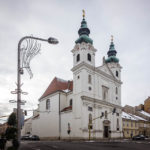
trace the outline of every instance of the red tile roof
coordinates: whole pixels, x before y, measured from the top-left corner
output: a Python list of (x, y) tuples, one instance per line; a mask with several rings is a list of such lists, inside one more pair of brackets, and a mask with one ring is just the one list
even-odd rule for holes
[(73, 89), (73, 81), (69, 81), (68, 79), (68, 81), (55, 77), (50, 84), (46, 90), (40, 98), (41, 99), (49, 95), (58, 91), (68, 90), (72, 91)]
[(60, 111), (62, 112), (70, 110), (72, 110), (72, 106), (67, 106), (69, 107), (66, 107), (62, 110)]

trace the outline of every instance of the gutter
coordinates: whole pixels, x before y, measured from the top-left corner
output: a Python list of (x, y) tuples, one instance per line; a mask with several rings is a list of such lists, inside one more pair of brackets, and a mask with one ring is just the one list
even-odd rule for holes
[(61, 138), (61, 117), (60, 104), (60, 91), (59, 93), (59, 141)]

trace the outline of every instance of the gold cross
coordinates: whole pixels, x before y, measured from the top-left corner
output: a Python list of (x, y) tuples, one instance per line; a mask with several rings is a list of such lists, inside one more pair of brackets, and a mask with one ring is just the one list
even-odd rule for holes
[(113, 42), (113, 35), (111, 35), (111, 42)]
[(85, 16), (85, 10), (82, 10), (83, 14), (83, 19)]

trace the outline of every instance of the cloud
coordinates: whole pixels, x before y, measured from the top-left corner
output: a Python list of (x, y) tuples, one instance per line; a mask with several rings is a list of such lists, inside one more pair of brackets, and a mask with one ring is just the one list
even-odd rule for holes
[(21, 89), (30, 93), (22, 98), (28, 101), (22, 108), (35, 108), (38, 102), (38, 98), (42, 95), (44, 91), (55, 76), (66, 79), (72, 79), (74, 74), (70, 71), (73, 65), (73, 57), (71, 51), (74, 47), (75, 41), (78, 37), (78, 29), (79, 29), (82, 17), (82, 9), (85, 9), (86, 13), (86, 19), (91, 32), (90, 36), (94, 42), (94, 47), (98, 50), (96, 54), (96, 66), (101, 65), (103, 56), (107, 57), (107, 52), (109, 48), (110, 40), (110, 35), (114, 35), (114, 40), (118, 58), (120, 59), (120, 63), (123, 68), (122, 71), (122, 79), (123, 83), (122, 88), (122, 104), (137, 105), (145, 100), (149, 96), (150, 90), (150, 82), (149, 58), (150, 54), (149, 47), (150, 32), (149, 28), (150, 24), (150, 2), (147, 0), (139, 1), (141, 0), (104, 0), (86, 1), (86, 2), (79, 0), (74, 1), (72, 0), (68, 1), (48, 0), (40, 1), (42, 0), (26, 0), (22, 1), (18, 0), (7, 0), (3, 1), (0, 1), (0, 8), (2, 13), (0, 13), (0, 42), (1, 40), (0, 49), (0, 61), (1, 59), (0, 68), (0, 103), (7, 102), (8, 109), (3, 109), (3, 106), (0, 107), (0, 112), (6, 113), (12, 111), (12, 108), (17, 106), (8, 103), (10, 99), (16, 99), (16, 96), (9, 93), (16, 89), (17, 67), (17, 44), (22, 37), (28, 35), (32, 35), (44, 38), (51, 36), (58, 38), (60, 44), (56, 45), (51, 45), (41, 42), (41, 54), (36, 56), (32, 60), (30, 65), (34, 75), (33, 79), (29, 80), (29, 76), (25, 70), (23, 77), (22, 75), (21, 77), (24, 84)]

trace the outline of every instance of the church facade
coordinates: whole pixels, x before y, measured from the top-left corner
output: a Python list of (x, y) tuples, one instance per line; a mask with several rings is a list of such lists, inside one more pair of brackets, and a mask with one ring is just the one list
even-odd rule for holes
[(116, 56), (117, 52), (114, 45), (113, 39), (111, 39), (110, 47), (107, 53), (108, 57), (107, 59), (103, 58), (103, 65), (96, 67), (95, 64), (95, 60), (96, 50), (93, 45), (93, 40), (89, 37), (90, 31), (88, 27), (84, 15), (81, 24), (81, 26), (78, 32), (79, 38), (75, 41), (75, 45), (72, 51), (73, 57), (73, 67), (71, 70), (73, 74), (73, 80), (69, 81), (63, 80), (55, 77), (39, 100), (39, 106), (37, 115), (33, 117), (32, 126), (32, 134), (40, 135), (40, 138), (51, 139), (88, 139), (117, 138), (122, 137), (122, 120), (121, 116), (122, 112), (121, 101), (121, 70), (122, 68), (119, 63), (119, 60)]

